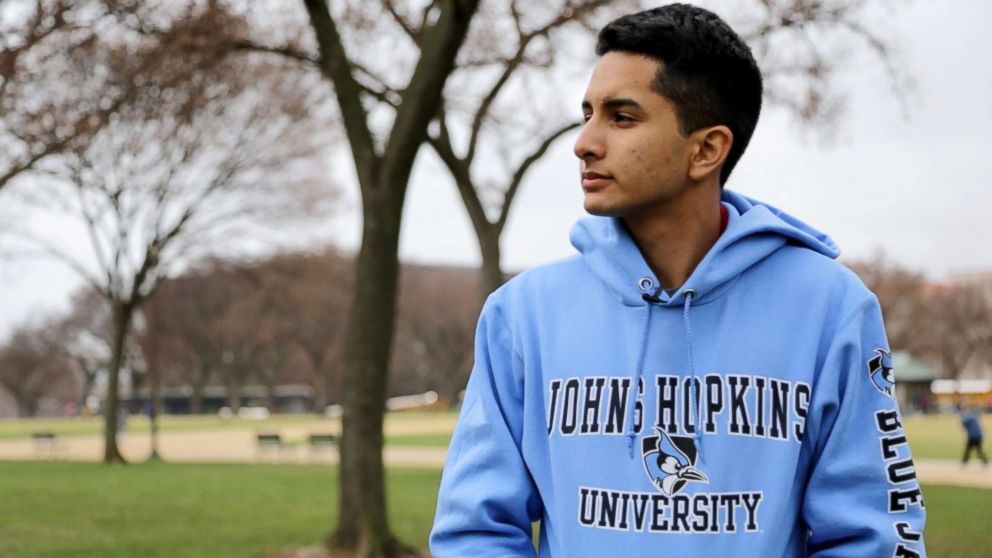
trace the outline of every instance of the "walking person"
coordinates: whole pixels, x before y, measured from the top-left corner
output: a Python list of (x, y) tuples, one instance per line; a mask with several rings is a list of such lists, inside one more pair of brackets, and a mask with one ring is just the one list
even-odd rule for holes
[(967, 438), (966, 446), (962, 464), (967, 464), (971, 456), (972, 450), (975, 450), (978, 457), (982, 461), (984, 465), (988, 465), (988, 459), (982, 447), (983, 441), (983, 430), (979, 418), (977, 408), (963, 411), (961, 419), (961, 423), (966, 432)]

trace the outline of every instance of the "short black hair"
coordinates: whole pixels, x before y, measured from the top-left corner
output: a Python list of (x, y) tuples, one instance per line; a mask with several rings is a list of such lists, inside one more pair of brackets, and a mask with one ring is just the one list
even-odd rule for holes
[(613, 51), (644, 55), (661, 63), (652, 83), (652, 89), (673, 103), (681, 133), (686, 136), (700, 128), (725, 124), (733, 133), (733, 143), (721, 172), (720, 185), (724, 185), (749, 142), (758, 121), (762, 98), (762, 79), (760, 70), (748, 46), (719, 16), (707, 10), (691, 5), (678, 3), (619, 17), (603, 28), (599, 34), (596, 49), (598, 57)]

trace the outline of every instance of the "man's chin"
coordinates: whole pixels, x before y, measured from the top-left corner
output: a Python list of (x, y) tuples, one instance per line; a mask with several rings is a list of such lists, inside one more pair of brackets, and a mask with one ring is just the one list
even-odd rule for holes
[(621, 208), (597, 202), (596, 200), (592, 200), (587, 196), (584, 202), (584, 208), (587, 213), (594, 216), (611, 217), (623, 217), (624, 212)]

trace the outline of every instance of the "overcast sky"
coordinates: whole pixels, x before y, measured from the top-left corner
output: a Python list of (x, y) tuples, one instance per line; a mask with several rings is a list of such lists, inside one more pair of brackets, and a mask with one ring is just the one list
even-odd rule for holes
[[(837, 62), (848, 67), (840, 87), (849, 93), (848, 108), (829, 143), (801, 130), (779, 110), (766, 108), (753, 140), (727, 187), (777, 206), (831, 235), (841, 248), (843, 257), (862, 259), (884, 250), (888, 258), (940, 280), (956, 273), (992, 270), (992, 252), (985, 241), (987, 216), (992, 209), (992, 71), (986, 57), (992, 50), (987, 24), (992, 20), (992, 3), (984, 0), (959, 0), (944, 2), (885, 2), (898, 10), (890, 22), (899, 57), (916, 83), (906, 108), (893, 99), (882, 67), (865, 56)], [(570, 227), (583, 213), (577, 166), (571, 147), (575, 133), (560, 140), (532, 172), (518, 197), (502, 242), (506, 269), (517, 270), (568, 255), (574, 251), (567, 240)], [(409, 194), (400, 251), (404, 261), (471, 265), (479, 263), (478, 249), (466, 214), (445, 170), (423, 149)], [(70, 272), (56, 263), (33, 261), (0, 262), (0, 339), (15, 325), (45, 314), (66, 310), (69, 296), (81, 284)], [(354, 200), (349, 208), (314, 234), (354, 249), (360, 229)], [(577, 118), (585, 83), (577, 83), (572, 97), (562, 101), (574, 105)], [(80, 236), (67, 233), (65, 243), (86, 250)]]

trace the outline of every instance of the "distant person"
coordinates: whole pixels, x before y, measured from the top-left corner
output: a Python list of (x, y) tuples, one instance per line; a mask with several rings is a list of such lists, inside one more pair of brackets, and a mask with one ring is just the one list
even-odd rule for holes
[[(444, 470), (430, 543), (435, 558), (533, 558), (532, 524), (541, 521), (537, 554), (542, 558), (829, 558), (924, 558), (924, 505), (896, 401), (892, 363), (878, 300), (851, 271), (835, 261), (839, 249), (825, 234), (776, 208), (723, 188), (757, 124), (762, 98), (762, 74), (745, 42), (715, 13), (685, 4), (674, 4), (621, 17), (599, 32), (596, 63), (580, 109), (586, 122), (574, 145), (587, 213), (570, 232), (578, 255), (516, 275), (487, 299), (478, 324), (474, 364)], [(752, 166), (752, 181), (771, 180), (775, 171)]]
[(961, 423), (966, 432), (967, 438), (965, 451), (962, 463), (967, 464), (970, 459), (972, 450), (975, 450), (979, 458), (982, 460), (983, 464), (988, 465), (988, 459), (982, 447), (983, 441), (983, 431), (976, 408), (962, 412)]
[(117, 421), (117, 435), (118, 439), (122, 439), (126, 432), (128, 417), (128, 411), (126, 406), (122, 405), (118, 408)]
[(142, 404), (142, 411), (150, 420), (154, 420), (156, 414), (155, 407), (154, 403), (150, 400), (145, 400)]

